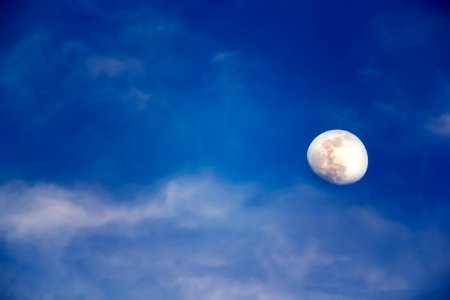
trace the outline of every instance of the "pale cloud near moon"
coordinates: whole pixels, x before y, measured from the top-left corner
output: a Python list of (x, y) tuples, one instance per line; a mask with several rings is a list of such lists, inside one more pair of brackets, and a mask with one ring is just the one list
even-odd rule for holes
[[(450, 265), (450, 261), (443, 260), (436, 264), (434, 258), (450, 248), (449, 241), (437, 231), (415, 231), (396, 221), (384, 217), (374, 209), (355, 206), (336, 206), (332, 196), (316, 190), (306, 185), (300, 185), (266, 194), (261, 188), (251, 184), (234, 184), (220, 179), (210, 174), (200, 174), (175, 177), (137, 192), (124, 201), (93, 189), (78, 187), (69, 188), (51, 184), (32, 185), (13, 183), (0, 188), (0, 233), (13, 247), (42, 249), (34, 255), (35, 267), (43, 273), (45, 281), (38, 281), (39, 290), (69, 299), (83, 296), (92, 299), (115, 299), (114, 295), (95, 289), (95, 279), (88, 280), (85, 273), (74, 274), (69, 281), (65, 274), (78, 261), (91, 264), (100, 278), (114, 285), (121, 285), (128, 294), (121, 296), (136, 299), (144, 299), (147, 294), (164, 295), (165, 299), (298, 299), (299, 295), (313, 299), (358, 299), (358, 293), (362, 291), (368, 295), (383, 294), (388, 300), (390, 293), (412, 293), (414, 289), (426, 288), (418, 274), (441, 273)], [(396, 249), (391, 256), (380, 259), (377, 254), (385, 248)], [(101, 250), (105, 238), (116, 240), (107, 250)], [(266, 196), (265, 204), (251, 204), (256, 198)], [(412, 266), (401, 257), (408, 257), (421, 263)], [(30, 259), (23, 251), (17, 251), (17, 259)], [(166, 234), (177, 238), (175, 243), (164, 238)], [(90, 238), (97, 240), (95, 246), (89, 243)], [(293, 228), (290, 224), (295, 218), (297, 226)], [(423, 247), (428, 249), (427, 255), (423, 256)], [(47, 284), (52, 284), (52, 288), (47, 290)], [(69, 262), (64, 257), (73, 257)]]

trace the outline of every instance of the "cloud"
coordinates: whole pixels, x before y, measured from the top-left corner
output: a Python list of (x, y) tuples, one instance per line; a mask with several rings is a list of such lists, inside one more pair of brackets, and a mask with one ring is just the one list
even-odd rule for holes
[(97, 77), (103, 75), (110, 77), (115, 77), (122, 74), (126, 72), (130, 72), (135, 73), (142, 72), (142, 64), (139, 60), (133, 59), (125, 59), (110, 57), (101, 57), (94, 57), (87, 59), (86, 65), (89, 72), (93, 77)]
[[(195, 227), (209, 221), (220, 222), (240, 203), (249, 196), (250, 191), (243, 188), (222, 186), (212, 181), (195, 178), (178, 178), (168, 182), (157, 194), (143, 194), (132, 200), (133, 205), (105, 201), (101, 196), (87, 190), (67, 189), (55, 185), (49, 184), (30, 186), (22, 186), (18, 183), (5, 186), (0, 189), (0, 198), (5, 200), (0, 202), (4, 214), (1, 219), (0, 224), (10, 238), (21, 239), (32, 237), (61, 235), (66, 238), (77, 231), (83, 229), (95, 229), (111, 223), (134, 224), (146, 221), (171, 219), (180, 226)], [(230, 199), (225, 203), (223, 199)]]
[(387, 236), (391, 235), (397, 238), (403, 237), (407, 238), (409, 234), (408, 229), (403, 225), (394, 221), (385, 218), (381, 216), (372, 209), (368, 208), (358, 207), (352, 207), (347, 210), (348, 215), (355, 220), (358, 225), (366, 229), (367, 231), (377, 235)]
[[(244, 101), (242, 91), (249, 67), (240, 51), (221, 51), (222, 46), (206, 33), (183, 22), (181, 18), (151, 8), (141, 9), (134, 7), (110, 11), (99, 2), (61, 4), (64, 14), (52, 17), (61, 21), (59, 26), (51, 26), (44, 22), (40, 28), (32, 27), (12, 46), (0, 53), (0, 87), (2, 94), (0, 117), (4, 122), (5, 134), (4, 153), (10, 153), (7, 161), (0, 159), (3, 165), (14, 167), (18, 178), (39, 179), (43, 176), (51, 181), (65, 180), (77, 172), (77, 180), (92, 180), (110, 183), (125, 182), (147, 182), (171, 170), (179, 163), (198, 163), (193, 157), (205, 159), (214, 151), (214, 156), (238, 157), (248, 152), (243, 141), (254, 130), (262, 118), (255, 101)], [(86, 14), (91, 16), (75, 30), (70, 20), (63, 19), (66, 14)], [(44, 153), (38, 159), (27, 154), (30, 147)], [(124, 151), (134, 155), (123, 155)], [(196, 105), (189, 104), (192, 99)]]
[[(36, 68), (36, 70), (44, 75), (47, 68), (52, 65), (48, 61), (52, 59), (48, 52), (52, 48), (51, 39), (45, 30), (40, 29), (25, 38), (17, 44), (11, 52), (6, 54), (3, 53), (0, 74), (0, 84), (6, 87), (16, 87), (25, 81), (29, 81), (32, 77), (29, 71), (29, 68)], [(46, 64), (42, 64), (45, 60)]]
[(377, 33), (381, 43), (384, 47), (392, 49), (393, 48), (416, 47), (428, 42), (432, 36), (433, 32), (433, 27), (440, 23), (432, 19), (428, 15), (415, 12), (416, 13), (411, 13), (390, 15), (386, 15), (377, 19), (376, 23)]
[(62, 28), (57, 29), (47, 26), (30, 29), (15, 46), (0, 54), (0, 85), (8, 91), (6, 101), (15, 101), (19, 96), (24, 105), (34, 100), (36, 96), (44, 94), (49, 100), (45, 101), (41, 100), (41, 106), (51, 105), (57, 102), (59, 107), (70, 105), (73, 94), (78, 98), (100, 101), (107, 99), (111, 102), (127, 100), (129, 105), (137, 104), (138, 108), (144, 108), (148, 101), (148, 95), (153, 95), (159, 99), (168, 98), (167, 88), (179, 82), (178, 90), (182, 93), (182, 84), (188, 80), (195, 86), (195, 78), (199, 76), (196, 84), (201, 86), (200, 70), (211, 63), (206, 58), (202, 61), (201, 57), (209, 57), (211, 49), (206, 46), (205, 39), (174, 18), (154, 10), (139, 10), (133, 9), (117, 12), (106, 12), (93, 4), (88, 7), (77, 7), (81, 4), (74, 4), (65, 9), (80, 9), (96, 16), (99, 21), (114, 27), (115, 31), (92, 25), (89, 31), (81, 35), (65, 34), (66, 22), (62, 22)]
[(177, 279), (184, 293), (183, 299), (189, 300), (202, 299), (220, 300), (235, 299), (259, 299), (263, 300), (286, 299), (286, 300), (293, 299), (292, 295), (286, 295), (281, 292), (272, 290), (271, 287), (257, 282), (251, 283), (245, 283), (234, 280), (226, 280), (212, 276), (193, 277), (188, 275), (187, 277), (181, 276), (177, 278)]
[[(15, 292), (21, 291), (23, 297), (29, 297), (27, 290), (22, 288), (33, 276), (34, 296), (70, 299), (85, 297), (92, 299), (147, 299), (150, 295), (163, 299), (324, 299), (397, 299), (434, 287), (428, 281), (441, 276), (450, 269), (450, 262), (441, 252), (450, 250), (449, 239), (433, 227), (414, 230), (394, 220), (386, 218), (371, 207), (337, 207), (332, 197), (305, 185), (293, 187), (288, 190), (268, 192), (254, 185), (230, 183), (210, 174), (197, 174), (170, 178), (157, 185), (134, 191), (127, 196), (116, 196), (87, 187), (64, 187), (52, 184), (37, 184), (11, 183), (0, 188), (0, 236), (10, 245), (8, 250), (14, 259), (33, 268), (34, 274), (11, 272), (6, 274), (19, 283)], [(439, 265), (429, 263), (441, 256)]]
[[(236, 115), (236, 106), (220, 96), (229, 85), (223, 87), (223, 82), (235, 83), (233, 78), (238, 77), (237, 71), (225, 71), (226, 65), (215, 66), (211, 58), (216, 52), (214, 40), (198, 30), (194, 30), (177, 18), (153, 9), (137, 9), (133, 7), (108, 12), (99, 2), (62, 4), (64, 14), (54, 17), (61, 26), (53, 26), (44, 22), (40, 28), (30, 27), (16, 44), (0, 52), (0, 88), (1, 92), (0, 117), (3, 121), (4, 153), (8, 153), (8, 159), (0, 158), (3, 167), (11, 166), (18, 178), (46, 178), (52, 181), (62, 181), (77, 173), (77, 180), (92, 180), (110, 183), (148, 182), (173, 169), (174, 165), (187, 162), (193, 157), (205, 157), (202, 152), (208, 152), (210, 147), (217, 149), (231, 149), (224, 142), (229, 140), (238, 145), (230, 128), (241, 119), (244, 123), (244, 114)], [(86, 14), (92, 16), (77, 27), (65, 19), (66, 14)], [(37, 158), (27, 153), (26, 148), (43, 153)], [(215, 143), (211, 142), (214, 136), (227, 136), (227, 138), (214, 139)], [(210, 123), (208, 118), (214, 119), (214, 126), (204, 126)], [(239, 103), (239, 108), (245, 107), (246, 103)], [(191, 99), (197, 105), (188, 105)]]
[(443, 137), (447, 137), (450, 136), (450, 113), (447, 113), (431, 119), (426, 125), (426, 128), (431, 132), (435, 134)]

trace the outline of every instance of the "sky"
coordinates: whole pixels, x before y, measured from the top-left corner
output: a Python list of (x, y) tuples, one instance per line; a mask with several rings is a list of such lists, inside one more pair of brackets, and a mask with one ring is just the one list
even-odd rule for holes
[[(0, 7), (0, 300), (94, 299), (215, 300), (302, 300), (449, 299), (450, 295), (450, 59), (450, 5), (444, 0), (356, 1), (233, 0), (229, 1), (181, 0), (152, 1), (62, 0), (2, 0)], [(331, 129), (345, 129), (357, 135), (365, 145), (370, 159), (366, 175), (354, 185), (336, 186), (323, 181), (312, 172), (305, 157), (308, 146), (318, 134)]]

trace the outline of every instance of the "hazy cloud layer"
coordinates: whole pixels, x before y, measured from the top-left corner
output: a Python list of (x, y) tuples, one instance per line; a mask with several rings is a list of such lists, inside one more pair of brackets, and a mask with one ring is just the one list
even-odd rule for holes
[[(449, 239), (430, 224), (423, 228), (413, 229), (384, 217), (369, 207), (340, 207), (333, 203), (336, 199), (304, 185), (266, 194), (254, 185), (229, 183), (208, 174), (172, 178), (154, 187), (135, 192), (132, 199), (120, 199), (88, 188), (67, 188), (50, 184), (29, 185), (22, 183), (13, 183), (3, 186), (0, 191), (1, 218), (0, 227), (3, 240), (8, 243), (12, 259), (30, 265), (34, 274), (23, 274), (18, 270), (8, 273), (8, 279), (17, 282), (15, 293), (25, 298), (74, 299), (81, 297), (92, 299), (146, 299), (151, 296), (160, 299), (299, 299), (406, 299), (433, 286), (427, 281), (450, 270), (450, 262), (445, 254), (450, 250)], [(256, 205), (253, 200), (262, 196), (270, 198), (265, 205)], [(34, 293), (21, 288), (31, 282)]]

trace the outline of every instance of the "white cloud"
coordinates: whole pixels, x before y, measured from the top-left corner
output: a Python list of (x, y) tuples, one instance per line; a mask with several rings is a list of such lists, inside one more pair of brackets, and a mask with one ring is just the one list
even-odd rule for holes
[(220, 222), (243, 201), (250, 195), (249, 187), (223, 186), (210, 179), (206, 180), (195, 178), (177, 178), (168, 182), (155, 194), (148, 194), (144, 193), (131, 201), (132, 205), (109, 201), (105, 201), (102, 196), (88, 190), (69, 189), (49, 184), (43, 184), (28, 187), (24, 186), (20, 187), (21, 193), (13, 192), (13, 185), (6, 186), (0, 189), (0, 204), (3, 209), (0, 222), (1, 228), (8, 236), (19, 239), (34, 236), (61, 234), (65, 236), (81, 229), (97, 228), (112, 223), (134, 224), (142, 221), (171, 219), (180, 226), (193, 227), (208, 221)]
[[(372, 208), (358, 207), (336, 207), (333, 197), (304, 185), (272, 193), (264, 192), (253, 185), (229, 183), (207, 173), (194, 176), (181, 176), (172, 178), (151, 187), (137, 191), (125, 199), (83, 187), (68, 188), (50, 184), (30, 185), (14, 183), (0, 187), (0, 233), (18, 253), (12, 252), (16, 259), (32, 265), (45, 280), (37, 281), (37, 294), (57, 298), (74, 299), (81, 297), (96, 299), (148, 299), (149, 294), (162, 299), (266, 299), (371, 299), (380, 293), (393, 297), (399, 293), (412, 293), (414, 288), (420, 288), (427, 276), (439, 276), (450, 269), (450, 261), (441, 258), (438, 267), (429, 263), (436, 257), (444, 258), (445, 249), (450, 250), (449, 240), (437, 231), (431, 235), (424, 231), (415, 231), (396, 221), (382, 216)], [(266, 203), (256, 204), (250, 200), (263, 195)], [(388, 256), (378, 252), (390, 251)]]
[(241, 300), (250, 300), (254, 299), (267, 300), (284, 300), (295, 299), (291, 295), (285, 294), (265, 284), (261, 284), (260, 282), (248, 282), (250, 283), (234, 280), (229, 280), (216, 276), (194, 276), (188, 275), (186, 276), (180, 276), (176, 279), (183, 291), (183, 299), (190, 300), (202, 299), (219, 300), (226, 300), (230, 299)]

